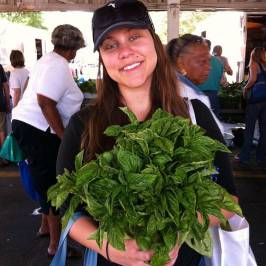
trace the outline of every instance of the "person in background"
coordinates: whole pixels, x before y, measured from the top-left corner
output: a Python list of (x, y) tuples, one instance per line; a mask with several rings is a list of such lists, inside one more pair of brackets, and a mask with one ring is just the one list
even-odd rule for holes
[(229, 84), (226, 77), (226, 74), (231, 75), (229, 76), (233, 75), (233, 71), (229, 64), (228, 59), (226, 57), (222, 56), (222, 46), (218, 45), (214, 46), (212, 54), (216, 57), (223, 63), (224, 69), (223, 75), (221, 81), (221, 85), (223, 86), (227, 86)]
[[(72, 117), (65, 132), (59, 151), (57, 161), (57, 173), (62, 174), (66, 168), (71, 172), (75, 169), (75, 156), (83, 149), (85, 163), (95, 158), (99, 154), (112, 148), (115, 142), (113, 138), (104, 136), (103, 132), (111, 124), (125, 125), (130, 121), (118, 107), (125, 106), (134, 113), (139, 121), (144, 121), (150, 118), (152, 114), (158, 107), (175, 115), (192, 118), (193, 123), (197, 123), (206, 129), (214, 137), (222, 140), (222, 136), (208, 108), (200, 101), (194, 98), (188, 105), (186, 100), (180, 95), (179, 87), (175, 72), (167, 57), (160, 39), (155, 31), (147, 9), (141, 1), (121, 1), (117, 0), (108, 3), (94, 12), (92, 22), (94, 50), (99, 52), (99, 70), (97, 82), (97, 97), (86, 107)], [(95, 240), (88, 240), (88, 236), (97, 229), (97, 223), (84, 211), (83, 216), (77, 219), (71, 228), (69, 235), (75, 240), (98, 253), (97, 266), (131, 265), (148, 266), (153, 253), (152, 251), (141, 251), (134, 238), (125, 240), (125, 251), (120, 251), (116, 249), (104, 239), (102, 249), (98, 246)], [(175, 247), (170, 253), (170, 261), (165, 265), (186, 266), (198, 266), (202, 256), (184, 244), (181, 248)], [(227, 154), (221, 153), (217, 159), (221, 168), (221, 183), (230, 193), (235, 194), (235, 190), (232, 179), (232, 174)], [(218, 223), (217, 219), (210, 222)], [(62, 208), (62, 214), (66, 208)], [(232, 216), (228, 212), (226, 216)], [(83, 210), (81, 205), (79, 210)]]
[(12, 112), (12, 131), (27, 159), (29, 164), (29, 168), (32, 178), (33, 186), (40, 196), (40, 202), (42, 214), (42, 222), (39, 230), (37, 234), (39, 236), (50, 235), (50, 240), (48, 250), (48, 255), (53, 256), (57, 250), (60, 233), (60, 219), (58, 213), (51, 206), (47, 199), (47, 189), (56, 182), (56, 160), (59, 146), (70, 117), (74, 113), (79, 110), (83, 99), (83, 95), (77, 86), (71, 74), (69, 66), (69, 62), (75, 58), (77, 50), (84, 47), (84, 39), (80, 30), (72, 25), (64, 24), (56, 27), (52, 33), (52, 42), (54, 46), (54, 50), (40, 58), (31, 72), (27, 88), (22, 98)]
[[(258, 144), (256, 150), (256, 159), (258, 166), (261, 166), (265, 168), (266, 164), (266, 101), (263, 101), (255, 103), (247, 103), (245, 113), (245, 124), (244, 143), (242, 147), (239, 155), (234, 158), (244, 165), (249, 166), (253, 142), (254, 131), (255, 129), (256, 121), (258, 121), (259, 127), (259, 139)], [(262, 70), (266, 71), (266, 53), (264, 48), (260, 47), (257, 47), (252, 50), (250, 57), (249, 68), (249, 78), (243, 90), (243, 94), (244, 98), (247, 98), (249, 93), (253, 86), (259, 78), (265, 74)]]
[(29, 75), (29, 71), (25, 68), (25, 62), (23, 54), (20, 50), (12, 50), (10, 56), (10, 62), (14, 69), (11, 71), (9, 81), (10, 93), (12, 97), (12, 102), (14, 108), (17, 105), (19, 101), (22, 97)]
[[(5, 140), (6, 136), (6, 131), (7, 115), (10, 111), (10, 93), (9, 89), (8, 82), (5, 72), (1, 64), (0, 65), (0, 148), (1, 148)], [(0, 160), (0, 166), (4, 166), (9, 164), (8, 161), (1, 159)]]
[[(210, 61), (210, 66), (211, 66), (208, 78), (205, 82), (199, 85), (198, 86), (200, 90), (206, 94), (209, 98), (212, 110), (219, 119), (220, 117), (220, 107), (218, 95), (218, 92), (220, 88), (220, 85), (223, 74), (223, 65), (221, 61), (217, 58), (215, 56), (211, 56)], [(206, 40), (207, 43), (210, 51), (211, 47), (211, 42), (208, 40)]]
[[(166, 46), (166, 51), (170, 61), (176, 71), (177, 76), (180, 82), (180, 86), (181, 94), (184, 98), (193, 99), (197, 99), (201, 100), (204, 104), (210, 108), (210, 102), (208, 97), (204, 93), (199, 90), (198, 85), (204, 83), (208, 78), (209, 73), (210, 69), (210, 58), (209, 49), (205, 39), (199, 36), (191, 34), (185, 34), (177, 38), (175, 38), (168, 42)], [(214, 114), (213, 115), (220, 129), (223, 133), (223, 128), (221, 124)]]

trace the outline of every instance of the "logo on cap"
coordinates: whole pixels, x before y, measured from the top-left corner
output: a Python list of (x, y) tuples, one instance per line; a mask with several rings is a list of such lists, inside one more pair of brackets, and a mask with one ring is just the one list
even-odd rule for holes
[(116, 7), (115, 4), (116, 3), (109, 3), (108, 6), (110, 6), (114, 8)]

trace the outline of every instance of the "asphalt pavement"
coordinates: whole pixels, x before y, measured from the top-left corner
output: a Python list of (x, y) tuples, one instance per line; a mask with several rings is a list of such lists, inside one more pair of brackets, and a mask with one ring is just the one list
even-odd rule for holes
[[(51, 260), (47, 255), (48, 238), (36, 238), (36, 232), (38, 231), (40, 220), (40, 215), (34, 215), (33, 211), (39, 207), (38, 203), (31, 200), (24, 191), (21, 182), (17, 166), (13, 164), (9, 166), (0, 168), (0, 266), (48, 266)], [(235, 182), (238, 190), (241, 206), (246, 217), (250, 224), (250, 242), (259, 266), (266, 266), (266, 232), (265, 228), (266, 222), (266, 170), (253, 166), (249, 168), (244, 168), (235, 163), (233, 164), (234, 170)], [(67, 259), (67, 266), (77, 266), (82, 265), (82, 259)], [(243, 266), (241, 265), (231, 265), (234, 266)]]

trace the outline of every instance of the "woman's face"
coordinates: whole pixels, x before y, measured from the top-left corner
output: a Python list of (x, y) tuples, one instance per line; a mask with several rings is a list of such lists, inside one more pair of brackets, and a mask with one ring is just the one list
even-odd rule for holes
[(154, 42), (150, 32), (146, 29), (135, 29), (123, 28), (112, 31), (108, 34), (99, 49), (103, 63), (110, 77), (117, 82), (120, 89), (126, 89), (139, 88), (150, 89), (153, 72), (157, 63), (157, 54), (154, 46)]
[(188, 47), (186, 51), (182, 54), (178, 60), (178, 65), (177, 67), (182, 74), (182, 71), (186, 73), (187, 78), (192, 81), (196, 85), (204, 83), (208, 78), (208, 76), (210, 69), (210, 58), (211, 58), (208, 47), (205, 43), (201, 43), (199, 44), (195, 44), (190, 47)]

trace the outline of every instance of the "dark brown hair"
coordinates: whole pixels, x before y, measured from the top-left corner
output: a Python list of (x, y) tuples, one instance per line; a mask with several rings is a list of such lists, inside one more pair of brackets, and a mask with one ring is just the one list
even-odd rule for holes
[[(115, 141), (103, 135), (103, 131), (111, 124), (118, 124), (122, 125), (129, 122), (126, 116), (120, 111), (118, 107), (123, 105), (121, 102), (121, 96), (116, 82), (109, 77), (100, 57), (99, 62), (100, 62), (97, 83), (97, 97), (93, 103), (89, 107), (88, 117), (83, 136), (81, 146), (85, 151), (85, 161), (94, 159), (96, 154), (112, 148)], [(179, 95), (177, 79), (174, 71), (166, 55), (162, 44), (158, 36), (154, 31), (150, 30), (152, 36), (154, 41), (155, 48), (157, 55), (157, 64), (153, 74), (151, 86), (151, 100), (152, 106), (150, 112), (147, 118), (159, 107), (168, 112), (185, 117), (189, 117), (187, 107), (182, 97)], [(101, 70), (102, 68), (102, 79), (101, 77)]]
[(20, 50), (12, 50), (10, 56), (10, 60), (11, 64), (14, 68), (19, 67), (23, 67), (25, 66), (25, 62), (23, 54)]

